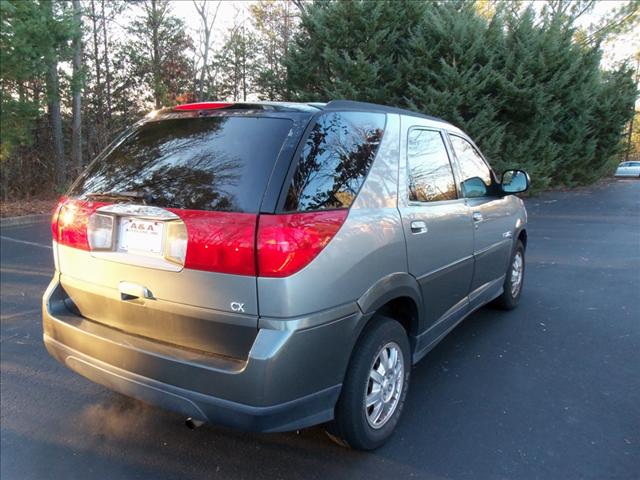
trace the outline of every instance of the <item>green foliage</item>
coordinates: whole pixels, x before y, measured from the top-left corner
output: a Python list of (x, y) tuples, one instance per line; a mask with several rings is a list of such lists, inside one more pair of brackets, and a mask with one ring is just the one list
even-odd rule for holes
[(477, 142), (498, 172), (509, 167), (528, 168), (537, 190), (553, 185), (576, 185), (592, 182), (609, 171), (613, 156), (620, 151), (623, 127), (632, 115), (637, 91), (631, 70), (625, 66), (611, 72), (602, 72), (599, 67), (601, 54), (599, 46), (577, 41), (577, 32), (573, 24), (582, 9), (591, 7), (588, 2), (572, 5), (568, 11), (562, 2), (552, 3), (539, 19), (532, 8), (520, 10), (509, 4), (497, 4), (494, 12), (480, 14), (475, 4), (467, 2), (427, 3), (406, 0), (395, 2), (316, 2), (308, 6), (301, 18), (301, 30), (287, 56), (288, 86), (294, 99), (310, 101), (345, 98), (399, 106), (439, 116), (467, 131)]
[[(572, 185), (588, 183), (610, 172), (628, 144), (636, 145), (639, 120), (624, 133), (632, 114), (638, 83), (628, 65), (602, 72), (599, 45), (630, 31), (639, 23), (640, 0), (627, 1), (591, 25), (576, 28), (576, 20), (594, 9), (595, 0), (547, 0), (542, 8), (526, 9), (528, 2), (491, 0), (432, 2), (414, 0), (346, 1), (259, 0), (238, 9), (233, 24), (223, 33), (215, 22), (216, 1), (204, 18), (212, 27), (205, 68), (202, 43), (195, 49), (191, 34), (170, 0), (79, 0), (80, 26), (69, 0), (0, 0), (0, 139), (1, 195), (20, 197), (59, 191), (71, 162), (56, 153), (71, 153), (71, 118), (73, 93), (81, 95), (81, 130), (80, 149), (84, 163), (95, 157), (122, 129), (153, 108), (194, 100), (199, 96), (201, 67), (203, 99), (323, 101), (344, 98), (395, 105), (440, 116), (465, 129), (476, 139), (497, 170), (519, 166), (531, 171), (536, 189), (558, 184)], [(72, 75), (73, 46), (81, 36), (81, 67)]]
[(48, 35), (44, 35), (46, 22), (40, 11), (38, 3), (34, 1), (14, 1), (0, 1), (1, 28), (0, 33), (0, 64), (2, 68), (0, 100), (1, 104), (2, 155), (3, 161), (18, 145), (30, 143), (32, 126), (41, 105), (41, 99), (27, 94), (28, 82), (35, 78), (42, 80), (46, 73), (46, 64), (41, 60), (49, 43)]
[(297, 16), (291, 3), (287, 1), (261, 0), (250, 6), (253, 23), (256, 33), (252, 47), (256, 54), (256, 61), (260, 63), (260, 68), (256, 69), (255, 86), (254, 91), (262, 100), (285, 100), (289, 97), (286, 85), (286, 68), (282, 61), (286, 55), (295, 29), (297, 25)]
[(6, 198), (10, 184), (15, 184), (18, 195), (28, 196), (40, 190), (53, 187), (51, 180), (53, 169), (51, 139), (45, 126), (45, 135), (41, 133), (48, 96), (56, 97), (57, 91), (46, 90), (46, 77), (49, 66), (70, 55), (69, 43), (74, 32), (74, 23), (64, 4), (52, 3), (48, 0), (1, 0), (0, 5), (1, 26), (0, 35), (0, 109), (0, 127), (2, 134), (0, 141), (0, 164), (2, 171), (2, 193)]
[(402, 90), (408, 86), (399, 74), (397, 66), (405, 56), (412, 38), (409, 34), (420, 27), (421, 10), (425, 7), (422, 3), (401, 1), (395, 2), (382, 1), (378, 2), (318, 2), (309, 6), (301, 19), (301, 31), (285, 60), (288, 70), (291, 97), (295, 100), (324, 101), (328, 98), (344, 98), (384, 103), (396, 103), (404, 96)]
[[(189, 52), (193, 50), (192, 39), (187, 35), (184, 21), (172, 14), (170, 0), (152, 0), (141, 5), (141, 12), (127, 29), (131, 39), (125, 49), (129, 53), (128, 57), (129, 75), (137, 79), (137, 89), (138, 99), (148, 102), (152, 98), (157, 108), (178, 103), (178, 99), (190, 91), (195, 74)], [(145, 94), (151, 85), (150, 96)]]
[(226, 98), (236, 101), (245, 101), (252, 92), (251, 89), (257, 73), (256, 54), (254, 47), (255, 43), (255, 37), (242, 23), (231, 28), (227, 34), (222, 50), (216, 56), (216, 69), (220, 72), (217, 80), (216, 91), (218, 98)]

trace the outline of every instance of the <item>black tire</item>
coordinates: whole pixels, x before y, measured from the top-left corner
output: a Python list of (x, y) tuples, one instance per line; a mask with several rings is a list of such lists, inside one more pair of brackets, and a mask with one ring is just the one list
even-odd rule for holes
[[(506, 274), (503, 286), (503, 293), (493, 301), (493, 305), (504, 310), (511, 310), (517, 307), (522, 293), (524, 282), (526, 261), (525, 263), (525, 249), (523, 244), (519, 239), (512, 254)], [(519, 254), (522, 262), (521, 270), (522, 269), (520, 284), (515, 294), (514, 295), (512, 277), (511, 273), (514, 267), (515, 259)]]
[[(354, 349), (347, 371), (340, 396), (335, 409), (335, 419), (327, 428), (327, 433), (331, 439), (342, 446), (363, 450), (372, 450), (381, 446), (389, 439), (398, 424), (404, 404), (409, 383), (411, 364), (410, 347), (406, 332), (400, 323), (388, 317), (376, 316), (361, 336)], [(367, 389), (371, 388), (370, 375), (372, 367), (384, 348), (390, 345), (397, 346), (403, 362), (403, 374), (397, 378), (403, 378), (396, 405), (389, 415), (388, 420), (377, 428), (372, 427), (367, 419), (365, 404)]]

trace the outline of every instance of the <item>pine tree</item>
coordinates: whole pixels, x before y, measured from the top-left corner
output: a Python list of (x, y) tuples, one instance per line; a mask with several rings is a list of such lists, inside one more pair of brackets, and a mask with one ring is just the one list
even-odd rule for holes
[(228, 31), (224, 45), (216, 57), (216, 61), (220, 67), (221, 73), (216, 86), (218, 95), (216, 98), (225, 98), (235, 101), (247, 101), (255, 78), (257, 66), (256, 61), (256, 53), (254, 49), (255, 37), (241, 20)]
[[(128, 73), (139, 78), (138, 93), (145, 101), (151, 100), (156, 108), (177, 103), (178, 98), (193, 97), (192, 87), (195, 74), (189, 52), (193, 51), (193, 44), (191, 39), (186, 33), (184, 22), (173, 14), (169, 0), (150, 0), (141, 5), (141, 14), (133, 21), (128, 30), (129, 34), (133, 37), (128, 46), (130, 70)], [(151, 98), (144, 93), (148, 88), (151, 92)]]
[(407, 85), (399, 105), (441, 117), (468, 132), (480, 145), (484, 154), (491, 159), (498, 158), (501, 151), (505, 126), (496, 121), (497, 114), (504, 106), (504, 99), (498, 94), (503, 83), (500, 72), (504, 42), (502, 37), (503, 25), (497, 16), (491, 21), (478, 15), (472, 4), (449, 4), (430, 4), (424, 9), (420, 25), (412, 32), (408, 32), (410, 42), (400, 64), (401, 82)]
[(399, 75), (398, 66), (407, 49), (411, 32), (420, 26), (423, 8), (429, 8), (429, 4), (407, 1), (391, 1), (359, 2), (320, 2), (309, 5), (301, 17), (301, 28), (285, 60), (288, 70), (288, 80), (292, 99), (308, 101), (323, 101), (340, 98), (369, 101), (385, 104), (395, 104), (403, 99), (407, 85)]
[[(64, 152), (64, 135), (61, 108), (61, 80), (58, 66), (61, 61), (70, 59), (70, 42), (74, 31), (72, 19), (64, 4), (53, 3), (49, 0), (3, 0), (0, 4), (2, 19), (0, 38), (1, 94), (1, 119), (0, 161), (2, 165), (2, 195), (6, 198), (11, 188), (17, 189), (19, 194), (26, 196), (44, 188), (63, 184), (66, 179), (66, 158)], [(40, 113), (46, 107), (46, 120)], [(47, 132), (40, 138), (41, 132)]]
[(60, 59), (59, 47), (65, 39), (70, 37), (70, 32), (65, 32), (61, 27), (61, 23), (58, 19), (58, 13), (54, 8), (53, 0), (42, 0), (41, 5), (45, 19), (46, 31), (50, 32), (52, 36), (49, 43), (45, 46), (44, 57), (47, 67), (46, 83), (47, 99), (47, 106), (53, 147), (54, 165), (54, 176), (56, 184), (63, 185), (66, 179), (66, 161), (64, 149), (60, 100), (60, 92), (58, 66)]
[(255, 31), (255, 39), (254, 48), (256, 52), (256, 61), (259, 65), (255, 80), (254, 91), (261, 100), (284, 100), (289, 97), (286, 82), (286, 70), (283, 60), (287, 55), (290, 43), (298, 23), (298, 10), (289, 1), (271, 0), (261, 0), (249, 7)]
[(538, 17), (532, 7), (520, 9), (511, 4), (496, 4), (489, 11), (469, 2), (316, 2), (306, 7), (301, 18), (301, 30), (285, 60), (288, 70), (288, 83), (293, 99), (322, 101), (345, 98), (399, 106), (438, 116), (462, 128), (475, 139), (498, 173), (507, 168), (520, 167), (529, 170), (537, 190), (552, 185), (572, 185), (590, 183), (610, 169), (612, 155), (619, 151), (622, 129), (633, 113), (632, 106), (637, 94), (630, 70), (626, 67), (610, 73), (600, 71), (600, 45), (582, 41), (574, 22), (589, 2), (566, 5), (562, 2), (554, 2)]

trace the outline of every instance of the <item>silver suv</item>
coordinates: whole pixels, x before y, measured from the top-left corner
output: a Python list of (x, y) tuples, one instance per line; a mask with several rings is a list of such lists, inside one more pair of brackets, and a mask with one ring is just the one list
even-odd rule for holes
[(252, 103), (208, 103), (188, 104), (153, 112), (127, 131), (92, 162), (61, 201), (52, 220), (55, 275), (43, 298), (44, 343), (51, 355), (76, 372), (115, 391), (185, 414), (192, 425), (203, 421), (268, 432), (292, 430), (327, 422), (331, 438), (357, 449), (374, 449), (386, 441), (398, 423), (409, 385), (411, 368), (466, 316), (491, 300), (508, 309), (517, 306), (523, 286), (527, 215), (522, 201), (512, 194), (527, 190), (530, 179), (522, 170), (508, 170), (499, 182), (477, 147), (464, 132), (442, 120), (399, 109), (348, 101), (334, 101), (326, 104)]

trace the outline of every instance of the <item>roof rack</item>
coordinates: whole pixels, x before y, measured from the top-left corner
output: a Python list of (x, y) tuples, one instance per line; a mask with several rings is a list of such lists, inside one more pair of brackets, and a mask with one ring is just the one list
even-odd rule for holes
[(405, 109), (371, 103), (347, 100), (334, 100), (327, 102), (310, 102), (306, 103), (296, 102), (272, 102), (268, 101), (250, 102), (233, 102), (211, 101), (185, 104), (164, 108), (156, 113), (172, 113), (188, 111), (223, 110), (257, 110), (283, 112), (317, 112), (318, 110), (329, 111), (345, 110), (356, 111), (364, 111), (388, 113), (392, 113), (416, 117), (444, 123), (450, 125), (450, 123), (440, 118)]
[(288, 102), (233, 102), (211, 101), (183, 104), (163, 109), (162, 112), (200, 111), (209, 110), (230, 110), (245, 109), (271, 111), (317, 111), (319, 107), (311, 104)]
[(401, 108), (376, 104), (371, 103), (346, 100), (334, 100), (327, 103), (323, 110), (347, 110), (368, 111), (388, 113), (393, 113), (417, 117), (445, 123), (450, 125), (450, 123), (440, 118)]

